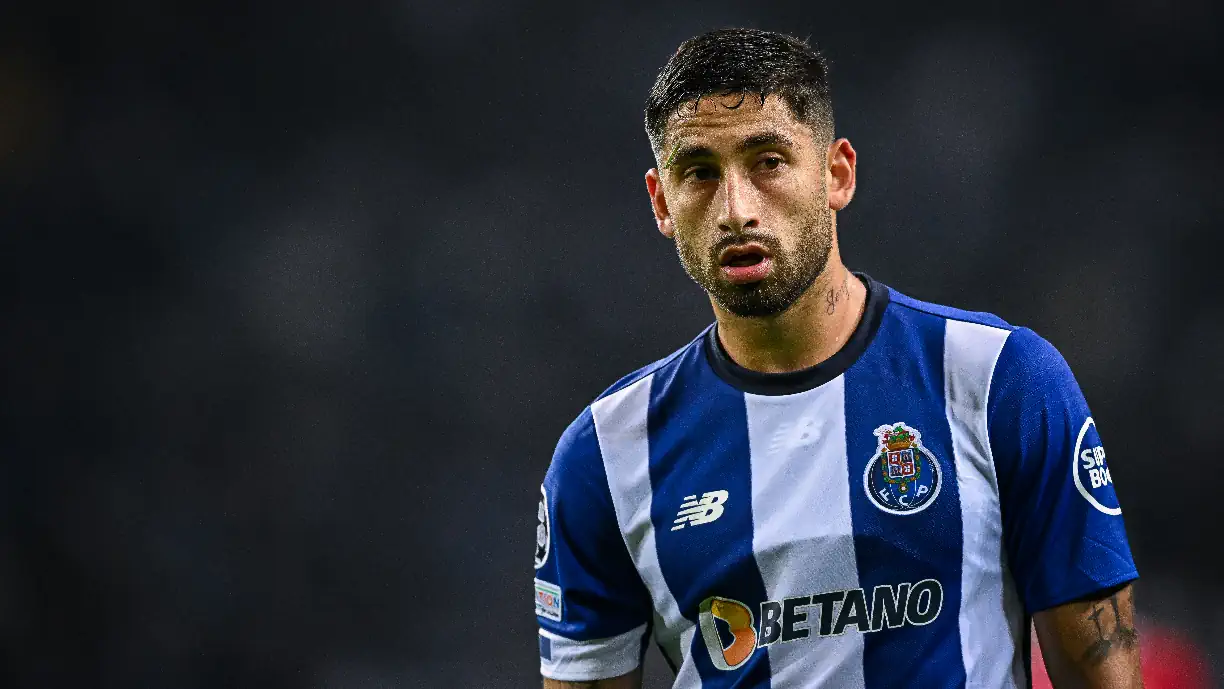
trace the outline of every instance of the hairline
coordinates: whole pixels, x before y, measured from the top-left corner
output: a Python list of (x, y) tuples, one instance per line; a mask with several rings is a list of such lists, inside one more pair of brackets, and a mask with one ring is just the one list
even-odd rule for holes
[[(659, 140), (655, 142), (655, 132), (648, 132), (651, 146), (660, 169), (664, 168), (664, 154), (667, 148), (668, 128), (676, 114), (690, 103), (694, 103), (694, 110), (698, 107), (701, 99), (720, 94), (727, 95), (741, 93), (745, 96), (736, 106), (723, 106), (729, 109), (735, 109), (741, 106), (749, 94), (759, 95), (762, 103), (771, 96), (775, 96), (781, 100), (793, 121), (804, 126), (811, 132), (813, 139), (819, 143), (828, 144), (835, 140), (831, 112), (827, 118), (815, 113), (806, 118), (800, 117), (785, 95), (777, 91), (758, 91), (750, 90), (721, 90), (700, 94), (684, 100), (660, 116)], [(674, 153), (667, 158), (675, 157)]]

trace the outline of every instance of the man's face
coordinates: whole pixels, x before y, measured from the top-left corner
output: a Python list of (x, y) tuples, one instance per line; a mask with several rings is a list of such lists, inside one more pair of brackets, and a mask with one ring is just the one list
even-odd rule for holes
[(660, 168), (646, 177), (661, 231), (674, 239), (684, 269), (722, 308), (740, 316), (769, 316), (786, 311), (812, 284), (826, 267), (833, 241), (833, 220), (827, 192), (828, 144), (817, 140), (811, 127), (795, 119), (785, 102), (775, 95), (767, 97), (763, 105), (757, 93), (702, 97), (695, 112), (690, 101), (667, 121)]

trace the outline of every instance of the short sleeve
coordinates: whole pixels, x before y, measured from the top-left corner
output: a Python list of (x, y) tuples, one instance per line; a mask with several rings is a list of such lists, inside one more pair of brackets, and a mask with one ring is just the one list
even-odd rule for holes
[(652, 616), (650, 597), (631, 560), (617, 522), (589, 407), (562, 435), (541, 489), (536, 538), (535, 606), (538, 623), (542, 675), (551, 679), (576, 682), (614, 677), (628, 673), (641, 664)]
[(1009, 335), (997, 361), (988, 402), (989, 437), (998, 475), (1005, 544), (1009, 565), (1027, 611), (1031, 614), (1137, 578), (1103, 443), (1082, 393), (1064, 358), (1053, 346), (1028, 329), (1018, 329)]

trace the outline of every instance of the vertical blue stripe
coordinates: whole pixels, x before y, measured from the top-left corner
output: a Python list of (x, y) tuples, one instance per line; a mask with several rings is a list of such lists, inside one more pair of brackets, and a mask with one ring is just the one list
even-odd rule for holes
[[(659, 566), (683, 616), (699, 625), (699, 605), (712, 595), (744, 603), (753, 614), (754, 629), (759, 623), (760, 604), (765, 598), (765, 589), (753, 552), (752, 495), (747, 415), (743, 394), (716, 377), (705, 361), (701, 347), (693, 347), (680, 358), (653, 375), (648, 426), (651, 482), (653, 487), (652, 512)], [(688, 650), (702, 678), (702, 689), (742, 688), (769, 689), (770, 671), (767, 649), (757, 648), (745, 664), (728, 672), (715, 668), (699, 628)], [(722, 516), (713, 521), (672, 531), (673, 523), (686, 497), (718, 490), (729, 491)]]
[[(867, 689), (904, 686), (963, 687), (966, 680), (961, 654), (958, 618), (960, 607), (963, 534), (951, 434), (946, 415), (943, 369), (945, 319), (890, 304), (872, 346), (845, 374), (847, 452), (856, 555), (860, 583), (870, 606), (872, 590), (878, 585), (936, 579), (942, 584), (943, 600), (939, 616), (926, 626), (885, 629), (865, 634), (864, 675)], [(936, 499), (921, 512), (890, 515), (868, 498), (863, 486), (864, 473), (878, 446), (875, 428), (900, 421), (920, 431), (922, 443), (938, 461), (942, 474), (942, 486)]]

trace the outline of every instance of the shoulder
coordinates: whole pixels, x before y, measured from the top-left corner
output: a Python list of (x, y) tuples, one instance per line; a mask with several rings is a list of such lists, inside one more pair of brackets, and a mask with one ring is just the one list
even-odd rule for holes
[(609, 397), (658, 372), (674, 365), (687, 354), (701, 348), (703, 341), (713, 324), (705, 328), (695, 337), (682, 347), (662, 358), (642, 367), (618, 380), (599, 394), (593, 404), (597, 404), (602, 400)]
[(656, 373), (666, 369), (695, 348), (700, 348), (704, 337), (708, 327), (684, 346), (668, 355), (622, 377), (598, 395), (567, 427), (559, 439), (549, 473), (560, 475), (575, 473), (589, 475), (596, 465), (602, 465), (602, 457), (599, 446), (595, 418), (595, 409), (611, 397)]
[(580, 494), (603, 493), (601, 480), (604, 475), (603, 459), (599, 445), (591, 407), (588, 406), (569, 424), (560, 437), (545, 476), (544, 484), (547, 493), (554, 496), (576, 492)]
[(993, 411), (1002, 406), (1023, 407), (1039, 401), (1080, 395), (1078, 386), (1066, 360), (1060, 351), (1050, 342), (1028, 328), (1017, 328), (1008, 337), (998, 357), (991, 387), (990, 404)]
[(1017, 328), (1011, 333), (1001, 354), (998, 368), (1003, 372), (1031, 377), (1040, 377), (1066, 367), (1066, 360), (1058, 349), (1050, 342), (1028, 328)]
[(968, 310), (922, 301), (889, 287), (890, 311), (895, 318), (911, 322), (939, 323), (945, 330), (949, 348), (955, 343), (955, 352), (947, 352), (951, 356), (958, 354), (971, 357), (989, 356), (994, 359), (993, 366), (988, 366), (985, 372), (990, 374), (990, 400), (992, 404), (1019, 396), (1031, 396), (1066, 386), (1071, 376), (1066, 360), (1054, 345), (1031, 329), (1015, 325), (992, 313)]
[(889, 294), (889, 304), (894, 315), (901, 318), (919, 319), (939, 319), (966, 323), (996, 328), (1010, 332), (1018, 329), (992, 313), (971, 311), (922, 301), (906, 295), (891, 287), (887, 287)]

